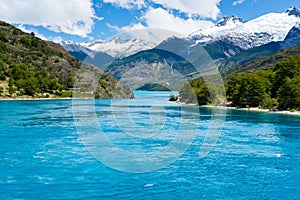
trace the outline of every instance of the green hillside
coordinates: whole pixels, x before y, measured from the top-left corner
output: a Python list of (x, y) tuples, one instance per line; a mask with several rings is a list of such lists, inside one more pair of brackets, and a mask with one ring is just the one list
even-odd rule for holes
[[(11, 25), (4, 22), (0, 21), (0, 98), (47, 98), (70, 97), (72, 93), (76, 76), (80, 77), (81, 81), (86, 81), (90, 79), (87, 72), (95, 73), (100, 80), (95, 95), (99, 98), (124, 97), (132, 97), (132, 93), (129, 88), (123, 86), (117, 83), (115, 79), (110, 74), (105, 74), (100, 70), (77, 60), (64, 50), (62, 46), (53, 42), (45, 41), (35, 37), (34, 33), (29, 34), (25, 33)], [(118, 87), (119, 94), (111, 94), (116, 87)], [(86, 93), (90, 89), (84, 87), (79, 89)]]
[(149, 63), (163, 62), (167, 62), (168, 64), (173, 66), (173, 69), (179, 72), (184, 75), (186, 75), (195, 71), (195, 68), (188, 62), (185, 59), (178, 55), (174, 53), (165, 50), (159, 49), (152, 49), (150, 50), (142, 51), (138, 53), (125, 58), (119, 59), (118, 59), (113, 62), (107, 67), (105, 71), (113, 75), (119, 80), (122, 76), (124, 74), (130, 69), (134, 67), (138, 63), (142, 61)]
[(275, 66), (277, 62), (285, 59), (289, 57), (290, 56), (300, 54), (300, 45), (296, 46), (288, 49), (282, 50), (280, 52), (258, 59), (249, 62), (234, 69), (228, 71), (224, 73), (224, 77), (226, 80), (230, 77), (242, 72), (252, 73), (256, 73), (260, 70), (272, 70)]
[[(284, 110), (292, 110), (290, 111), (300, 110), (300, 46), (298, 46), (293, 48), (287, 49), (280, 52), (264, 58), (252, 61), (235, 69), (223, 74), (225, 81), (227, 100), (230, 102), (231, 106), (247, 108), (245, 107), (258, 107), (273, 110), (273, 109)], [(211, 94), (209, 94), (206, 85), (211, 83), (205, 83), (201, 80), (194, 80), (189, 82), (193, 89), (194, 95), (197, 99), (199, 105), (208, 104), (211, 102), (210, 98)], [(190, 95), (187, 91), (186, 87), (183, 87), (180, 92), (180, 98), (184, 102), (189, 102)]]

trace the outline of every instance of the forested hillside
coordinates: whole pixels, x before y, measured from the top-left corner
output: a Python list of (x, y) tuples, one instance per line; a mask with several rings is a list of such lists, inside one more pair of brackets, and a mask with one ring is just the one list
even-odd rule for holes
[[(257, 107), (269, 109), (290, 110), (300, 110), (300, 55), (299, 50), (300, 46), (296, 47), (259, 60), (253, 61), (243, 66), (224, 75), (225, 79), (226, 91), (227, 99), (232, 106), (239, 107)], [(190, 83), (198, 100), (198, 104), (203, 105), (211, 102), (206, 83), (201, 80), (192, 80)], [(180, 92), (180, 99), (186, 102), (189, 100), (186, 88), (184, 86)]]
[[(26, 98), (67, 97), (71, 96), (73, 89), (76, 75), (81, 74), (89, 74), (87, 73), (82, 73), (82, 70), (95, 73), (100, 80), (96, 92), (96, 97), (103, 98), (109, 98), (114, 96), (121, 97), (132, 97), (132, 93), (129, 88), (117, 84), (116, 80), (110, 74), (105, 74), (100, 70), (77, 60), (73, 57), (58, 44), (51, 42), (45, 41), (35, 37), (34, 33), (29, 34), (25, 33), (11, 25), (4, 22), (0, 21), (0, 98), (13, 98), (22, 97)], [(113, 95), (111, 90), (118, 86), (119, 87), (118, 91), (123, 91), (119, 94)], [(79, 76), (84, 80), (88, 80), (90, 77)], [(89, 89), (87, 88), (79, 88), (82, 90)]]

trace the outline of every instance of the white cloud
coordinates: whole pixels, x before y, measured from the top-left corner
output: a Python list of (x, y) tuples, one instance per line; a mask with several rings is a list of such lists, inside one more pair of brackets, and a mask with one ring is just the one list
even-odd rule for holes
[(57, 32), (62, 32), (73, 35), (77, 35), (83, 37), (87, 37), (88, 34), (91, 33), (93, 28), (95, 19), (102, 20), (96, 16), (93, 7), (92, 0), (26, 0), (0, 0), (0, 17), (1, 19), (10, 23), (23, 24), (37, 26), (42, 26), (50, 30)]
[(190, 15), (197, 15), (202, 17), (215, 19), (219, 16), (220, 10), (218, 6), (221, 0), (152, 0), (152, 2), (162, 5), (169, 9), (175, 9), (185, 13), (188, 13)]
[(52, 41), (56, 43), (61, 43), (63, 40), (63, 38), (59, 36), (55, 37), (51, 37), (47, 39), (51, 41)]
[(238, 0), (234, 1), (232, 5), (235, 6), (243, 3), (245, 0)]
[(33, 32), (35, 35), (35, 36), (40, 38), (41, 39), (46, 40), (46, 37), (42, 34), (38, 32), (38, 30), (31, 28), (27, 28), (23, 25), (20, 25), (16, 27), (24, 32), (29, 33)]
[(146, 26), (145, 26), (140, 23), (130, 25), (122, 27), (117, 27), (119, 26), (112, 25), (108, 23), (106, 23), (106, 26), (117, 31), (118, 32), (128, 32), (132, 31), (146, 28)]
[(37, 29), (31, 28), (27, 28), (23, 25), (20, 25), (16, 27), (23, 31), (29, 33), (33, 32), (35, 35), (37, 37), (43, 40), (53, 41), (54, 42), (59, 43), (64, 40), (63, 39), (63, 38), (59, 36), (55, 37), (48, 37), (48, 38), (42, 34), (40, 33), (39, 32)]
[(184, 35), (187, 35), (199, 29), (202, 29), (207, 28), (213, 25), (213, 23), (209, 21), (203, 20), (195, 20), (191, 18), (185, 19), (175, 16), (171, 14), (167, 11), (161, 8), (150, 8), (145, 14), (142, 18), (145, 22), (147, 25), (147, 27), (164, 29), (174, 31), (180, 33)]
[(119, 7), (127, 9), (138, 8), (138, 9), (142, 8), (145, 4), (145, 1), (143, 0), (103, 0), (104, 3), (110, 3)]
[(143, 7), (145, 7), (149, 8), (149, 2), (153, 2), (153, 3), (161, 5), (168, 9), (175, 9), (188, 14), (191, 16), (191, 15), (195, 15), (203, 17), (208, 18), (216, 19), (220, 12), (220, 8), (219, 10), (218, 6), (221, 0), (147, 0), (103, 0), (104, 3), (110, 3), (116, 6), (127, 9), (131, 9), (135, 8), (139, 9)]
[(134, 35), (137, 37), (139, 37), (135, 35), (141, 34), (143, 35), (145, 33), (141, 29), (149, 28), (152, 29), (157, 29), (153, 32), (160, 32), (161, 36), (156, 40), (159, 41), (163, 40), (168, 37), (177, 35), (177, 37), (186, 36), (197, 30), (207, 28), (213, 26), (213, 24), (211, 21), (201, 20), (195, 20), (191, 18), (185, 19), (175, 16), (171, 14), (167, 11), (161, 8), (150, 8), (141, 18), (141, 19), (145, 25), (138, 23), (127, 26), (121, 27), (122, 28), (108, 24), (105, 24), (109, 27), (119, 32), (130, 32), (130, 35)]

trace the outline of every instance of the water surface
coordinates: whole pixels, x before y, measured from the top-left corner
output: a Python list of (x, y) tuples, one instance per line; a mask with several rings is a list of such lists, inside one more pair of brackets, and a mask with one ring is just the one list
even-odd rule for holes
[[(211, 121), (211, 114), (215, 108), (200, 108), (193, 106), (184, 109), (179, 105), (168, 101), (169, 93), (163, 92), (136, 92), (136, 99), (130, 100), (95, 100), (95, 110), (100, 127), (110, 140), (118, 147), (130, 152), (149, 152), (159, 150), (172, 142), (179, 129), (187, 131), (197, 129), (192, 143), (180, 158), (168, 166), (152, 172), (144, 173), (128, 173), (115, 170), (105, 165), (91, 155), (83, 144), (75, 126), (71, 100), (17, 101), (0, 101), (0, 199), (7, 199), (184, 199), (300, 199), (300, 117), (275, 114), (228, 110), (222, 134), (217, 143), (205, 158), (199, 159), (199, 152)], [(142, 138), (138, 136), (152, 136), (147, 138)]]

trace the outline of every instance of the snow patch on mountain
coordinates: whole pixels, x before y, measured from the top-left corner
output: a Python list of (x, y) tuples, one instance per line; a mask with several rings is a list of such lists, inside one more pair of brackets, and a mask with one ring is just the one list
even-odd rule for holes
[(201, 29), (191, 34), (189, 37), (190, 38), (198, 42), (199, 43), (203, 43), (208, 42), (214, 39), (218, 34), (223, 32), (225, 31), (229, 31), (234, 28), (241, 25), (241, 24), (245, 23), (245, 21), (238, 17), (234, 15), (230, 18), (226, 16), (215, 25), (208, 29), (203, 30)]
[(230, 18), (226, 16), (222, 17), (224, 18), (218, 22), (215, 26), (219, 27), (226, 26), (227, 28), (232, 27), (233, 27), (243, 24), (245, 21), (238, 17), (239, 16), (234, 15)]
[(240, 47), (243, 49), (247, 49), (262, 45), (274, 41), (283, 41), (287, 35), (290, 30), (297, 24), (300, 19), (297, 13), (299, 10), (298, 8), (295, 14), (295, 9), (291, 9), (290, 11), (282, 13), (270, 13), (262, 16), (250, 21), (246, 22), (236, 19), (240, 19), (234, 15), (232, 18), (224, 18), (223, 21), (218, 23), (217, 25), (205, 30), (201, 30), (196, 32), (189, 36), (192, 39), (197, 43), (204, 44), (220, 40), (227, 40)]
[(297, 17), (300, 17), (300, 8), (297, 9), (297, 8), (293, 6), (291, 7), (287, 10), (286, 9), (286, 13), (288, 13), (288, 15), (293, 15)]
[[(223, 17), (216, 25), (206, 29), (197, 31), (193, 33), (187, 38), (185, 38), (189, 47), (197, 46), (198, 44), (205, 45), (219, 41), (228, 42), (244, 50), (263, 45), (272, 42), (283, 41), (293, 27), (300, 29), (300, 8), (292, 7), (282, 13), (269, 13), (247, 22), (234, 15), (231, 17)], [(62, 44), (68, 52), (82, 52), (88, 55), (92, 55), (100, 52), (105, 53), (115, 58), (121, 58), (129, 56), (142, 51), (152, 49), (156, 47), (157, 43), (146, 42), (143, 38), (135, 39), (126, 39), (117, 37), (110, 40), (82, 43), (78, 43), (70, 41), (62, 42)], [(173, 38), (172, 37), (161, 43), (162, 44)]]
[(154, 43), (146, 42), (139, 39), (130, 39), (124, 40), (117, 37), (107, 41), (99, 41), (93, 42), (79, 43), (71, 41), (62, 41), (61, 43), (62, 45), (67, 51), (72, 52), (82, 52), (88, 55), (90, 55), (101, 52), (109, 55), (115, 58), (120, 58), (129, 56), (144, 50), (148, 50), (153, 48), (157, 45)]
[(111, 56), (115, 58), (120, 58), (129, 56), (134, 54), (140, 51), (146, 50), (154, 48), (157, 44), (146, 42), (145, 42), (139, 39), (135, 39), (123, 40), (117, 37), (113, 39), (108, 41), (101, 41), (89, 43), (82, 43), (81, 45), (88, 49), (89, 49), (95, 52), (104, 52)]
[(87, 55), (92, 56), (93, 56), (94, 52), (91, 50), (85, 47), (86, 46), (82, 43), (78, 43), (73, 41), (67, 40), (69, 41), (61, 41), (60, 44), (64, 47), (66, 51), (71, 52), (82, 52)]

